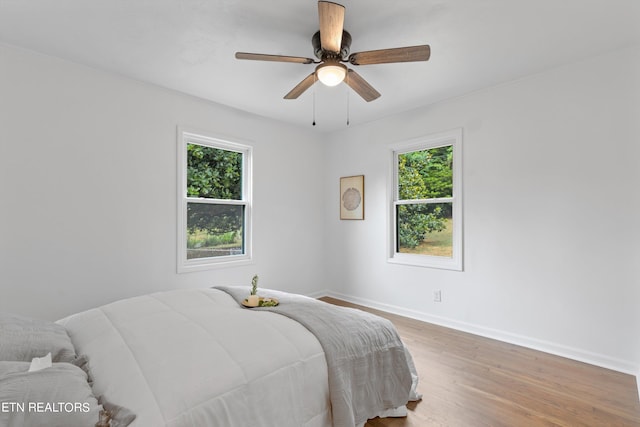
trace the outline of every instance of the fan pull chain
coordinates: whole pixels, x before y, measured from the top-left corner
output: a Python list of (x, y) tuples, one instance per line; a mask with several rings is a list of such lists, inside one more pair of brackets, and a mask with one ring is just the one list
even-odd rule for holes
[[(346, 125), (349, 126), (350, 122), (349, 116), (350, 112), (350, 102), (349, 104), (350, 96), (350, 91), (348, 86), (346, 91), (347, 95), (347, 116)], [(349, 78), (347, 72), (347, 79)]]
[(313, 120), (312, 125), (315, 126), (316, 126), (316, 119), (315, 121), (316, 113), (316, 84), (315, 84), (317, 81), (317, 76), (314, 72), (314, 82), (313, 87), (314, 85), (313, 92)]

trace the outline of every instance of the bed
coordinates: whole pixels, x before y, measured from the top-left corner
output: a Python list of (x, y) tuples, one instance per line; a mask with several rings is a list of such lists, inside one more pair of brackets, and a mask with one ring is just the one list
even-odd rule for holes
[[(404, 355), (410, 374), (410, 382), (381, 365), (359, 377), (372, 376), (375, 382), (393, 385), (395, 396), (407, 396), (401, 404), (384, 396), (378, 396), (384, 407), (364, 406), (364, 412), (355, 407), (353, 419), (337, 414), (336, 409), (341, 403), (333, 396), (337, 374), (329, 356), (318, 338), (299, 322), (273, 310), (244, 308), (228, 289), (190, 289), (162, 292), (123, 300), (70, 316), (57, 322), (69, 335), (75, 354), (73, 362), (82, 366), (98, 403), (116, 413), (111, 426), (147, 427), (218, 426), (347, 427), (363, 425), (367, 418), (390, 415), (404, 415), (406, 401), (419, 398), (415, 391), (417, 375), (405, 348)], [(310, 303), (328, 305), (309, 298), (271, 291), (282, 300), (281, 307)], [(355, 378), (354, 390), (366, 386), (361, 379)]]

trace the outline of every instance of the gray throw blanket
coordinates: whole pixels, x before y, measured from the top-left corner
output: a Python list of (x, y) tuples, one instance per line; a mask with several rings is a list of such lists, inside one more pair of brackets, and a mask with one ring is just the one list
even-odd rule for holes
[[(300, 323), (316, 336), (324, 350), (328, 368), (330, 398), (332, 409), (334, 427), (351, 427), (362, 424), (370, 417), (374, 417), (382, 411), (405, 405), (409, 400), (412, 383), (412, 378), (404, 347), (393, 324), (388, 320), (360, 310), (336, 306), (307, 297), (270, 290), (260, 289), (259, 294), (264, 297), (276, 297), (281, 305), (274, 307), (257, 307), (250, 310), (267, 310), (286, 316)], [(215, 288), (228, 293), (240, 304), (249, 294), (249, 286), (229, 287), (220, 286)]]

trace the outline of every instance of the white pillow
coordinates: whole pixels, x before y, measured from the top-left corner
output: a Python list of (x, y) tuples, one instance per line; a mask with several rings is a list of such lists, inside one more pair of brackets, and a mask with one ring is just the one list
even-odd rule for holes
[(86, 373), (78, 367), (68, 363), (54, 363), (52, 367), (47, 368), (34, 372), (28, 372), (30, 362), (15, 362), (1, 361), (0, 366), (0, 401), (3, 409), (0, 413), (0, 425), (5, 426), (38, 427), (83, 427), (94, 426), (99, 418), (99, 413), (102, 408), (97, 402), (87, 381)]
[(75, 358), (75, 349), (64, 327), (55, 323), (43, 320), (25, 317), (13, 314), (0, 312), (0, 355), (0, 361), (24, 361), (31, 362), (34, 357), (42, 357), (51, 352), (53, 362), (72, 362)]

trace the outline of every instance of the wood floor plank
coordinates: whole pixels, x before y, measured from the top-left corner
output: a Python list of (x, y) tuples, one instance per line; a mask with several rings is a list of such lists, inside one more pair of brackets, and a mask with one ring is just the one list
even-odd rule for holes
[(629, 375), (534, 350), (391, 314), (326, 297), (321, 299), (334, 304), (357, 308), (382, 316), (392, 321), (412, 354), (420, 377), (418, 391), (423, 394), (423, 401), (408, 404), (409, 413), (406, 418), (368, 420), (366, 427), (424, 427), (428, 426), (469, 427), (586, 426), (590, 427), (611, 426), (640, 426), (640, 406), (635, 378)]

